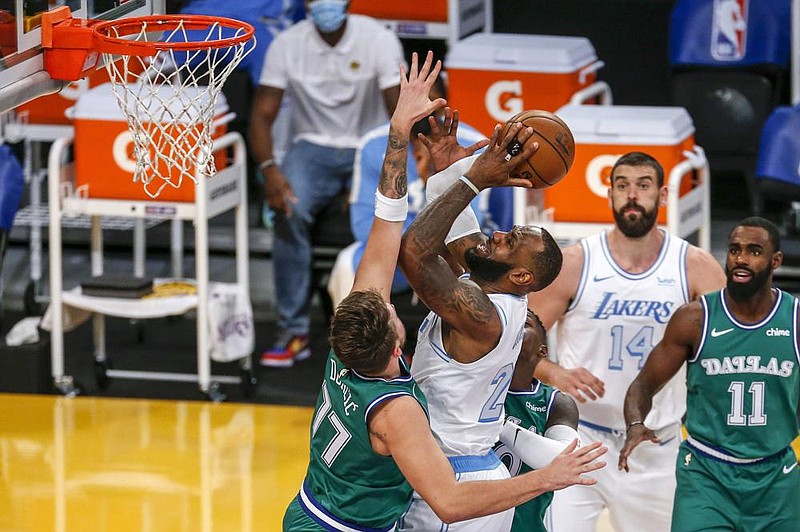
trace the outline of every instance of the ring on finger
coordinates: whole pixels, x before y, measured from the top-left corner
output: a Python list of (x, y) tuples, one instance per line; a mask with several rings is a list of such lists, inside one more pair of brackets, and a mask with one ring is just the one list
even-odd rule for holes
[(508, 162), (512, 159), (512, 155), (509, 153), (505, 155), (504, 159), (507, 163)]

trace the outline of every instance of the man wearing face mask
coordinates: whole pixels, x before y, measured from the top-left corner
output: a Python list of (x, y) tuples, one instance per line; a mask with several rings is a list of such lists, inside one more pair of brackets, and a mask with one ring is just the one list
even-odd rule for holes
[[(277, 36), (268, 50), (251, 113), (249, 140), (252, 153), (263, 176), (266, 201), (275, 214), (275, 232), (273, 255), (279, 331), (275, 345), (261, 356), (261, 365), (286, 368), (310, 355), (308, 337), (310, 323), (308, 306), (311, 280), (311, 246), (309, 230), (317, 214), (350, 185), (356, 146), (364, 133), (386, 121), (395, 108), (399, 92), (396, 70), (397, 65), (404, 62), (402, 47), (397, 37), (372, 18), (348, 13), (349, 2), (345, 0), (306, 0), (307, 19), (296, 24)], [(273, 126), (284, 95), (291, 94), (290, 121), (292, 143), (280, 164), (275, 160)]]
[[(555, 351), (558, 364), (543, 359), (534, 372), (539, 379), (569, 394), (577, 400), (580, 417), (579, 433), (583, 441), (601, 440), (613, 450), (621, 450), (627, 429), (623, 416), (623, 400), (627, 389), (662, 336), (669, 318), (681, 305), (724, 286), (726, 277), (717, 261), (708, 253), (657, 227), (659, 206), (666, 203), (667, 191), (662, 166), (651, 155), (633, 151), (620, 157), (612, 168), (608, 196), (615, 223), (613, 229), (589, 237), (564, 249), (562, 270), (550, 287), (528, 296), (528, 304), (548, 330), (558, 323)], [(680, 423), (685, 407), (686, 390), (683, 373), (670, 380), (656, 397), (647, 423), (661, 436), (662, 445), (651, 446), (631, 458), (629, 475), (610, 467), (596, 474), (598, 484), (578, 491), (569, 489), (556, 493), (550, 509), (552, 532), (594, 532), (599, 513), (606, 507), (615, 531), (669, 531), (675, 479), (674, 465), (678, 451)]]

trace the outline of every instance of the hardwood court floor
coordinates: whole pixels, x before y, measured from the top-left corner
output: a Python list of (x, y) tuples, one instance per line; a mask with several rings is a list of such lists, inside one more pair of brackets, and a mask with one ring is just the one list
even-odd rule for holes
[[(299, 489), (308, 460), (308, 439), (312, 408), (301, 407), (163, 400), (78, 397), (72, 399), (51, 395), (0, 394), (0, 532), (82, 531), (113, 532), (279, 531), (285, 507)], [(604, 513), (597, 529), (602, 532), (612, 530)]]
[(68, 531), (118, 532), (133, 531), (278, 531), (285, 508), (298, 489), (307, 465), (311, 408), (262, 405), (82, 397), (67, 399), (59, 396), (0, 394), (0, 530), (17, 532)]

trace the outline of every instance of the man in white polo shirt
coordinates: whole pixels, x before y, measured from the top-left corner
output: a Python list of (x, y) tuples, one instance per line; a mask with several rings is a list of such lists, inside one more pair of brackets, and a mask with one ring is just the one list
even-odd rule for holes
[[(252, 153), (263, 175), (266, 201), (275, 214), (275, 235), (273, 252), (279, 333), (274, 347), (262, 354), (261, 365), (284, 368), (309, 356), (308, 332), (310, 323), (308, 305), (311, 280), (311, 246), (309, 230), (317, 214), (349, 185), (353, 169), (355, 150), (363, 134), (388, 120), (395, 107), (399, 92), (396, 66), (405, 60), (399, 38), (372, 18), (348, 13), (349, 0), (306, 0), (307, 18), (279, 34), (269, 48), (253, 105), (249, 137)], [(279, 166), (273, 151), (273, 126), (285, 92), (292, 94), (290, 123), (292, 143)]]

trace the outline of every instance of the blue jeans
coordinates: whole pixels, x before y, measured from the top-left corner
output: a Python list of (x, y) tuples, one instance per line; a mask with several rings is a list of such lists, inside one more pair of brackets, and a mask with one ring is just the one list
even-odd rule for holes
[(319, 146), (306, 141), (298, 141), (291, 146), (280, 166), (299, 202), (290, 206), (292, 211), (289, 217), (275, 212), (275, 234), (273, 250), (274, 269), (278, 316), (278, 326), (284, 331), (298, 335), (307, 335), (310, 327), (309, 310), (312, 250), (309, 231), (318, 213), (333, 199), (349, 186), (353, 170), (355, 149), (342, 149)]

